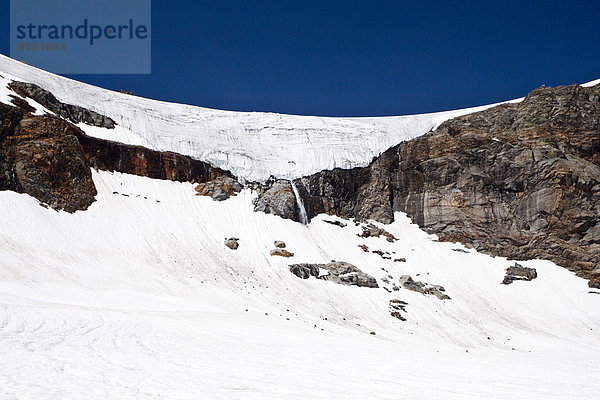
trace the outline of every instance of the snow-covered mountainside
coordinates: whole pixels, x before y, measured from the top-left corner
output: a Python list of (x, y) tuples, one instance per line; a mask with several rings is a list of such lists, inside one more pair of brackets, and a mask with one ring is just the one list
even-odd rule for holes
[(117, 124), (116, 129), (106, 129), (79, 124), (88, 135), (129, 144), (139, 145), (157, 150), (177, 152), (230, 171), (240, 178), (252, 181), (264, 181), (272, 175), (281, 178), (297, 178), (326, 169), (365, 166), (377, 155), (399, 142), (425, 134), (444, 121), (458, 116), (488, 108), (492, 105), (453, 111), (407, 116), (371, 118), (332, 118), (256, 112), (231, 112), (150, 100), (99, 88), (52, 74), (0, 55), (0, 72), (4, 73), (5, 78), (34, 83), (51, 92), (62, 102), (81, 106), (112, 118)]
[[(600, 293), (570, 271), (546, 260), (515, 261), (486, 255), (456, 243), (443, 242), (419, 229), (405, 213), (395, 211), (392, 224), (315, 214), (306, 225), (255, 210), (257, 196), (269, 207), (311, 208), (297, 197), (307, 188), (276, 181), (258, 191), (238, 184), (229, 173), (182, 157), (88, 138), (84, 135), (160, 150), (171, 150), (223, 168), (246, 180), (298, 177), (333, 167), (367, 165), (373, 157), (402, 141), (422, 135), (449, 118), (470, 112), (466, 110), (417, 116), (352, 119), (227, 112), (147, 100), (94, 87), (59, 77), (0, 56), (0, 188), (0, 238), (0, 399), (440, 399), (594, 399), (600, 390)], [(13, 81), (34, 83), (73, 107), (65, 111), (86, 121), (110, 118), (117, 123), (113, 129), (78, 122), (83, 132), (40, 103), (6, 86)], [(351, 181), (340, 173), (318, 182)], [(197, 179), (214, 198), (198, 195)], [(138, 175), (115, 172), (115, 165)], [(113, 161), (110, 151), (121, 152)]]
[[(585, 281), (544, 260), (521, 263), (537, 269), (538, 279), (501, 285), (506, 267), (513, 264), (505, 259), (488, 257), (449, 243), (437, 242), (399, 213), (395, 223), (383, 227), (400, 240), (390, 244), (384, 237), (359, 238), (360, 227), (334, 217), (317, 217), (308, 226), (253, 211), (249, 190), (220, 203), (194, 195), (193, 185), (105, 172), (93, 172), (99, 196), (89, 210), (70, 214), (40, 207), (32, 197), (11, 192), (0, 192), (0, 285), (0, 398), (69, 398), (195, 398), (323, 398), (354, 399), (449, 398), (593, 398), (599, 389), (600, 294), (590, 294)], [(377, 279), (380, 288), (346, 286), (312, 278), (303, 280), (290, 273), (287, 266), (293, 263), (326, 263), (333, 259), (350, 262)], [(418, 281), (443, 285), (450, 301), (403, 289), (387, 292), (406, 273)], [(294, 256), (286, 258), (268, 255), (276, 240), (283, 240)], [(406, 302), (403, 322), (389, 314), (392, 298)], [(358, 247), (363, 245), (392, 254), (390, 261)], [(239, 249), (231, 250), (223, 244), (224, 237), (239, 237)], [(348, 223), (344, 228), (323, 222), (327, 220)], [(393, 258), (406, 258), (406, 262), (393, 262)]]

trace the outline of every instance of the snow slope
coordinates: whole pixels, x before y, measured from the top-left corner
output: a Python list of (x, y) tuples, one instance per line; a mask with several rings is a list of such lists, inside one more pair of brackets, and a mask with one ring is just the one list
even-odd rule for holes
[[(400, 142), (422, 135), (448, 119), (488, 108), (492, 105), (429, 114), (372, 118), (338, 118), (303, 116), (256, 112), (231, 112), (146, 99), (103, 89), (58, 76), (0, 55), (0, 74), (6, 78), (34, 83), (51, 92), (62, 102), (82, 106), (110, 117), (118, 123), (117, 128), (110, 130), (79, 124), (88, 135), (165, 151), (174, 151), (231, 171), (240, 178), (253, 181), (264, 181), (272, 175), (284, 178), (295, 178), (336, 167), (349, 168), (366, 165), (377, 155)], [(0, 82), (0, 86), (5, 86), (6, 82)]]
[[(307, 226), (254, 211), (249, 189), (221, 203), (196, 195), (192, 185), (115, 173), (92, 171), (98, 194), (89, 210), (70, 214), (42, 207), (30, 196), (0, 190), (0, 399), (440, 399), (593, 399), (600, 389), (600, 293), (568, 271), (544, 260), (521, 262), (537, 269), (538, 279), (501, 286), (504, 270), (512, 261), (483, 255), (455, 244), (438, 242), (397, 212), (394, 224), (384, 226), (400, 240), (391, 244), (383, 238), (360, 238), (360, 226), (329, 216), (317, 216)], [(86, 107), (114, 118), (119, 125), (114, 131), (81, 125), (89, 135), (186, 154), (232, 171), (244, 179), (261, 180), (269, 176), (296, 177), (328, 168), (363, 165), (389, 146), (425, 133), (450, 117), (485, 108), (412, 116), (375, 118), (330, 118), (231, 112), (154, 101), (104, 90), (56, 76), (0, 56), (0, 102), (9, 103), (12, 92), (5, 87), (12, 79), (33, 82), (54, 93), (62, 101)], [(331, 260), (348, 261), (378, 279), (379, 289), (350, 287), (312, 278), (303, 281), (287, 271), (289, 263), (324, 263)], [(451, 301), (404, 290), (387, 292), (404, 273), (427, 283), (443, 285)], [(291, 259), (269, 256), (274, 240), (284, 240), (294, 255)], [(392, 298), (407, 302), (404, 322), (390, 316), (389, 302)], [(407, 259), (405, 263), (394, 262), (358, 248), (363, 244)], [(229, 250), (223, 243), (225, 237), (240, 237), (239, 250)], [(347, 224), (343, 229), (323, 221), (337, 219)], [(38, 115), (48, 110), (28, 99)]]
[[(320, 215), (306, 226), (252, 210), (252, 194), (247, 190), (223, 203), (194, 195), (193, 185), (94, 170), (93, 175), (99, 194), (89, 210), (70, 214), (41, 207), (32, 197), (11, 192), (0, 192), (0, 224), (0, 399), (161, 399), (384, 399), (423, 398), (473, 399), (594, 398), (600, 389), (600, 295), (590, 293), (585, 281), (547, 261), (529, 261), (522, 264), (537, 268), (539, 277), (535, 281), (500, 285), (505, 268), (512, 264), (506, 259), (453, 251), (461, 246), (436, 241), (398, 212), (395, 223), (384, 227), (401, 240), (391, 244), (382, 238), (359, 238), (360, 227), (347, 220), (344, 229), (322, 221), (337, 218)], [(389, 286), (381, 279), (391, 274), (393, 282), (403, 274), (444, 287), (452, 299), (443, 301), (404, 289), (390, 293), (382, 289), (349, 287), (315, 279), (301, 280), (287, 270), (289, 263), (327, 262), (332, 259), (350, 262), (377, 278), (380, 286)], [(408, 303), (405, 323), (389, 316), (388, 300), (398, 298)], [(362, 243), (407, 259), (406, 263), (395, 263), (357, 248)], [(290, 259), (269, 256), (274, 240), (284, 240), (295, 255)], [(222, 239), (233, 236), (240, 238), (239, 250), (226, 249)]]

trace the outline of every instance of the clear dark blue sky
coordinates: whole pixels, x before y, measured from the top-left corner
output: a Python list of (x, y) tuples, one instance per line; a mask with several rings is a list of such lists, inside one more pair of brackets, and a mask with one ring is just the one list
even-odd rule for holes
[[(285, 113), (342, 116), (392, 115), (436, 111), (484, 104), (518, 97), (541, 85), (571, 84), (600, 78), (600, 2), (596, 1), (439, 1), (289, 1), (176, 1), (154, 0), (152, 14), (152, 75), (76, 75), (72, 78), (110, 89), (126, 89), (145, 97), (231, 110), (280, 112)], [(9, 1), (2, 0), (0, 11), (0, 53), (8, 54)]]

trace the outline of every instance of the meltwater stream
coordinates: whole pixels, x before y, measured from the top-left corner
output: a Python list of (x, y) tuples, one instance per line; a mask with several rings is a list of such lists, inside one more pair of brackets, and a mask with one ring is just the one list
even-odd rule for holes
[(299, 210), (299, 215), (300, 221), (303, 225), (307, 225), (309, 223), (305, 207), (297, 189), (297, 188), (294, 183), (290, 178), (290, 182), (293, 192), (295, 196), (297, 206)]

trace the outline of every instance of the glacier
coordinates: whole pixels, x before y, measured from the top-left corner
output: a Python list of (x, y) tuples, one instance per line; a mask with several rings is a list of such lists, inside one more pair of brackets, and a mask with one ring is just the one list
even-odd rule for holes
[(5, 81), (11, 79), (33, 83), (51, 92), (62, 102), (81, 106), (112, 118), (119, 125), (114, 129), (105, 129), (81, 124), (77, 125), (89, 136), (147, 147), (155, 150), (176, 152), (230, 171), (242, 180), (265, 182), (270, 176), (293, 179), (328, 169), (366, 166), (373, 158), (394, 145), (426, 133), (448, 119), (489, 108), (496, 104), (451, 111), (417, 115), (369, 118), (341, 118), (289, 115), (272, 113), (223, 111), (194, 106), (156, 101), (103, 89), (55, 75), (4, 56), (0, 54), (0, 71), (5, 77)]

